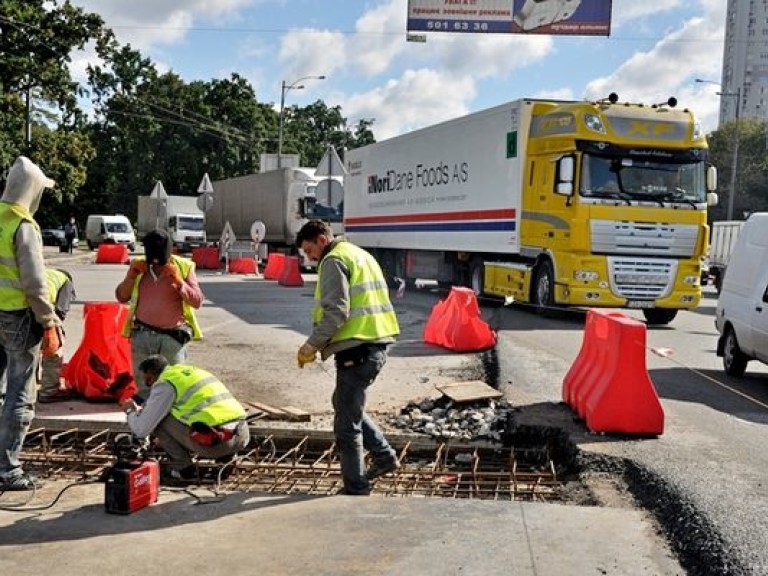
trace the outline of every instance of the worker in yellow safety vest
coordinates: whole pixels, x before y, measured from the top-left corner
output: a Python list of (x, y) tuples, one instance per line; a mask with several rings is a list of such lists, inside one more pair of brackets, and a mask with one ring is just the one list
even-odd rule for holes
[(223, 462), (229, 462), (236, 453), (246, 447), (250, 439), (245, 410), (219, 379), (209, 372), (189, 365), (170, 365), (162, 355), (151, 355), (140, 363), (137, 369), (151, 390), (145, 404), (139, 405), (131, 399), (121, 402), (121, 408), (127, 413), (127, 423), (133, 434), (141, 439), (154, 435), (170, 458), (171, 464), (168, 478), (173, 481), (195, 481), (198, 477), (192, 458), (193, 454)]
[[(50, 403), (70, 400), (72, 396), (72, 390), (62, 387), (61, 376), (63, 365), (63, 349), (65, 332), (62, 324), (61, 334), (62, 338), (62, 347), (54, 354), (41, 357), (40, 384), (36, 400), (40, 403)], [(52, 268), (46, 268), (45, 272), (47, 281), (49, 298), (54, 307), (57, 316), (63, 323), (70, 309), (71, 304), (76, 297), (73, 280), (71, 274), (64, 270)]]
[(34, 413), (39, 357), (53, 355), (61, 348), (60, 321), (49, 298), (44, 267), (42, 240), (40, 229), (33, 216), (39, 206), (44, 190), (54, 186), (54, 181), (46, 176), (38, 166), (26, 157), (20, 156), (11, 167), (0, 202), (0, 396), (4, 397), (0, 419), (0, 491), (33, 490), (42, 484), (39, 480), (23, 471), (20, 453)]
[[(299, 368), (314, 361), (318, 352), (323, 360), (333, 355), (336, 367), (336, 384), (332, 399), (334, 410), (334, 431), (340, 454), (344, 492), (351, 495), (369, 495), (371, 486), (370, 482), (381, 475), (395, 471), (400, 465), (395, 452), (373, 420), (365, 412), (366, 390), (374, 381), (386, 362), (387, 348), (399, 333), (397, 318), (389, 297), (388, 287), (381, 269), (371, 254), (342, 238), (335, 238), (329, 224), (317, 219), (304, 224), (297, 235), (296, 244), (311, 260), (319, 262), (312, 333), (298, 351)], [(373, 462), (367, 470), (363, 458), (363, 447), (370, 452)]]

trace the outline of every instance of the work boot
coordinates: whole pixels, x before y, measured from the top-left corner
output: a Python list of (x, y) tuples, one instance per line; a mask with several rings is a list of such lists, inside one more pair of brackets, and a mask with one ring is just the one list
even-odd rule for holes
[(170, 486), (186, 486), (198, 482), (198, 475), (196, 466), (194, 464), (180, 469), (173, 468), (164, 470), (161, 469), (161, 476), (160, 480), (162, 484)]
[(44, 483), (43, 481), (29, 474), (24, 473), (10, 478), (4, 478), (0, 479), (0, 493), (7, 491), (30, 491), (40, 489)]
[(401, 466), (399, 461), (396, 457), (392, 459), (379, 462), (374, 462), (368, 469), (366, 475), (369, 481), (389, 473), (397, 471)]

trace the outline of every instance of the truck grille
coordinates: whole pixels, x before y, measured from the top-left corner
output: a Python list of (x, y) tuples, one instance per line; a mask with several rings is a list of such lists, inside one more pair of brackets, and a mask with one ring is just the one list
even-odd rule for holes
[(613, 292), (620, 297), (643, 300), (657, 299), (668, 295), (671, 290), (677, 271), (678, 264), (676, 260), (668, 259), (656, 259), (652, 260), (636, 258), (609, 258), (608, 262), (611, 285)]
[(603, 254), (648, 255), (675, 257), (691, 257), (694, 253), (698, 237), (698, 227), (694, 225), (656, 223), (644, 223), (627, 221), (593, 220), (591, 224), (591, 240), (593, 252)]

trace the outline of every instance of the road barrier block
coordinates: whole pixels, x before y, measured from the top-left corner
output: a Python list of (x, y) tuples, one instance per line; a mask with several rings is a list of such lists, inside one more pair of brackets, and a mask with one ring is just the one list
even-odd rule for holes
[(271, 280), (279, 280), (281, 276), (285, 261), (285, 254), (278, 252), (273, 252), (268, 255), (267, 263), (263, 275), (264, 279)]
[(646, 435), (662, 435), (664, 427), (664, 412), (646, 368), (646, 325), (620, 313), (589, 309), (580, 352), (563, 381), (562, 395), (564, 401), (584, 419), (588, 428), (594, 432), (619, 433)]
[(198, 269), (205, 269), (218, 270), (221, 266), (219, 258), (219, 250), (215, 247), (197, 247), (192, 249), (192, 259), (195, 263)]
[(299, 261), (299, 257), (295, 256), (285, 256), (281, 274), (277, 283), (282, 286), (293, 287), (300, 287), (304, 285), (304, 281), (301, 275)]
[(129, 311), (128, 305), (112, 302), (86, 302), (83, 307), (84, 323), (83, 338), (78, 348), (67, 363), (62, 375), (66, 386), (90, 401), (111, 401), (131, 398), (137, 391), (136, 384), (131, 380), (127, 386), (119, 389), (114, 388), (118, 375), (126, 373), (133, 375), (130, 339), (122, 336), (121, 331)]
[(425, 342), (458, 351), (474, 351), (492, 348), (496, 343), (496, 335), (491, 329), (489, 325), (480, 318), (480, 312), (476, 296), (471, 289), (463, 287), (453, 287), (446, 299), (439, 302), (435, 305), (425, 326), (423, 336)]
[(96, 260), (96, 264), (109, 263), (126, 264), (130, 262), (130, 256), (127, 246), (118, 244), (100, 244), (97, 251)]
[(229, 273), (234, 274), (258, 274), (258, 268), (256, 260), (254, 258), (242, 257), (237, 258), (233, 258), (229, 260)]

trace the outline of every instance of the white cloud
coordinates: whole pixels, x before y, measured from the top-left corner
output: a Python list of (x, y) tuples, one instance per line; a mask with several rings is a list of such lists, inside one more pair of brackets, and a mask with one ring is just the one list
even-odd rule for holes
[(683, 4), (683, 0), (655, 0), (651, 2), (634, 0), (613, 0), (612, 5), (612, 25), (616, 27), (621, 27), (629, 22), (633, 22), (649, 16), (655, 16), (662, 12), (671, 10), (679, 7)]
[(297, 78), (308, 75), (330, 75), (334, 72), (346, 66), (345, 38), (341, 33), (328, 31), (319, 31), (304, 30), (289, 32), (283, 36), (279, 53), (279, 57), (286, 80), (290, 82), (290, 78)]
[(584, 96), (588, 98), (604, 97), (611, 91), (617, 91), (622, 101), (653, 102), (663, 102), (670, 96), (676, 96), (680, 106), (692, 109), (701, 120), (706, 130), (715, 129), (717, 120), (716, 114), (717, 104), (713, 87), (694, 83), (696, 77), (719, 80), (721, 72), (724, 30), (724, 23), (719, 9), (721, 2), (711, 2), (712, 8), (704, 17), (692, 18), (660, 41), (651, 50), (636, 53), (608, 76), (596, 79), (588, 83)]
[(350, 118), (372, 118), (376, 120), (372, 128), (378, 141), (406, 132), (466, 114), (470, 111), (468, 104), (474, 99), (476, 92), (474, 81), (468, 77), (457, 78), (449, 72), (443, 72), (427, 69), (407, 70), (399, 79), (391, 79), (384, 84), (370, 91), (349, 96), (341, 103), (346, 116)]

